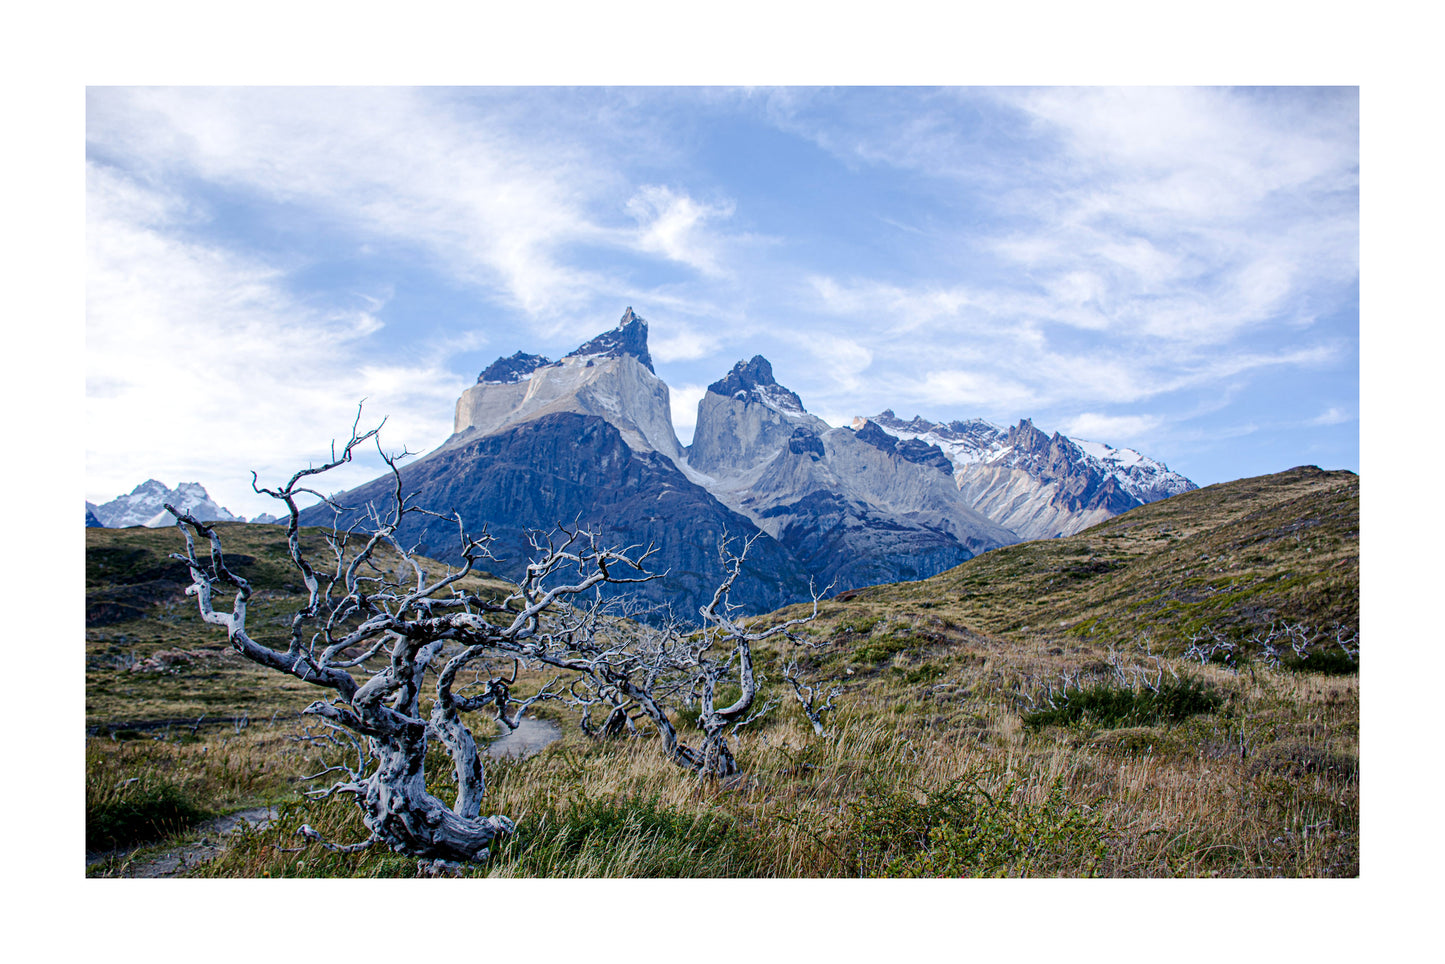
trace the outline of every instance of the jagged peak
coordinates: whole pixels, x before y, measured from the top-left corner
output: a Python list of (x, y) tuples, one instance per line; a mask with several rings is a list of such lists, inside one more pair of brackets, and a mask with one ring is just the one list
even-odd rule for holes
[(500, 357), (479, 375), (478, 384), (508, 384), (526, 379), (539, 368), (554, 364), (544, 356), (528, 354), (518, 350), (513, 356)]
[(984, 419), (974, 418), (966, 421), (934, 422), (919, 415), (905, 421), (891, 409), (885, 409), (870, 419), (860, 416), (854, 418), (853, 423), (855, 428), (870, 420), (876, 423), (886, 431), (911, 433), (915, 435), (933, 435), (948, 441), (961, 441), (969, 438), (1002, 436), (1006, 433), (1002, 428)]
[(874, 447), (913, 463), (932, 466), (951, 476), (955, 472), (952, 463), (939, 445), (927, 443), (915, 438), (901, 439), (886, 431), (876, 422), (870, 419), (855, 419), (852, 425), (856, 438)]
[(708, 387), (709, 392), (727, 397), (741, 397), (759, 400), (778, 410), (795, 414), (806, 413), (800, 397), (777, 382), (770, 363), (763, 355), (756, 355), (748, 361), (739, 361), (728, 374)]
[(1005, 445), (1019, 447), (1026, 449), (1034, 449), (1048, 444), (1049, 436), (1034, 426), (1030, 418), (1021, 418), (1018, 424), (1009, 428)]
[(632, 355), (651, 372), (656, 375), (647, 345), (648, 324), (628, 306), (616, 327), (593, 338), (563, 357), (594, 356), (618, 357), (624, 355)]

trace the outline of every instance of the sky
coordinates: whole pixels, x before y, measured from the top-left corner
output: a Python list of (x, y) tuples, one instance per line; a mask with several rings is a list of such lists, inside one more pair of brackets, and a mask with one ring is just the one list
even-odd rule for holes
[[(674, 425), (686, 444), (703, 390), (739, 361), (762, 353), (809, 410), (836, 426), (883, 410), (940, 421), (978, 417), (1139, 449), (1202, 485), (1307, 465), (1360, 470), (1359, 97), (1357, 87), (327, 88), (88, 87), (85, 98), (85, 497), (104, 503), (147, 479), (199, 482), (230, 511), (251, 517), (276, 505), (251, 491), (252, 470), (268, 485), (325, 456), (362, 409), (366, 425), (386, 417), (386, 447), (426, 453), (450, 434), (455, 401), (491, 360), (520, 350), (556, 358), (616, 323), (628, 306), (648, 321), (655, 370), (671, 387)], [(335, 474), (330, 489), (350, 487), (378, 474), (374, 457)]]

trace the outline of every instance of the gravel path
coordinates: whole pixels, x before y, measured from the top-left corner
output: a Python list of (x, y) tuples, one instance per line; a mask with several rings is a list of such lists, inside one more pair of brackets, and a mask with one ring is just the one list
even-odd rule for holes
[[(129, 878), (159, 878), (170, 877), (217, 857), (224, 846), (224, 838), (243, 821), (255, 828), (263, 827), (276, 816), (275, 808), (256, 808), (231, 814), (202, 823), (195, 828), (198, 838), (140, 863), (124, 867), (118, 876)], [(492, 758), (532, 756), (561, 736), (561, 729), (555, 723), (524, 716), (516, 730), (504, 734), (488, 744), (483, 753)], [(106, 859), (110, 854), (87, 855), (87, 867)]]

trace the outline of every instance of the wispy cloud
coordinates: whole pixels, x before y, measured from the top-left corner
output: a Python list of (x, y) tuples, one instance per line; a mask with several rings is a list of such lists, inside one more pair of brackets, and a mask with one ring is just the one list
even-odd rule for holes
[(711, 204), (698, 202), (684, 193), (678, 193), (666, 186), (645, 185), (625, 204), (626, 211), (637, 221), (639, 228), (636, 245), (640, 250), (662, 255), (668, 259), (686, 264), (707, 275), (716, 276), (724, 273), (720, 265), (716, 239), (706, 234), (704, 227), (709, 221), (725, 220), (733, 215), (734, 205), (730, 202)]
[[(391, 443), (434, 444), (451, 431), (445, 415), (460, 388), (454, 376), (436, 368), (398, 367), (366, 361), (366, 339), (380, 328), (370, 306), (304, 304), (286, 290), (282, 268), (206, 244), (182, 242), (166, 231), (186, 210), (175, 198), (146, 188), (102, 165), (90, 164), (87, 173), (87, 494), (94, 500), (106, 500), (155, 475), (169, 484), (198, 480), (234, 511), (258, 513), (271, 501), (249, 493), (246, 483), (253, 468), (272, 480), (325, 453), (326, 440), (349, 427), (362, 397), (378, 418), (388, 413)], [(338, 473), (338, 481), (359, 482), (374, 473), (374, 464)]]
[(1346, 411), (1338, 407), (1331, 407), (1314, 418), (1308, 420), (1307, 424), (1313, 426), (1324, 426), (1341, 424), (1352, 420), (1353, 416)]
[(1040, 400), (1031, 387), (1002, 373), (961, 370), (928, 371), (916, 391), (904, 396), (916, 401), (928, 401), (936, 404), (994, 408), (1001, 406), (1016, 409), (1026, 409)]
[(93, 90), (86, 122), (92, 149), (132, 159), (157, 177), (177, 172), (249, 192), (323, 216), (374, 241), (400, 241), (427, 251), (459, 277), (498, 287), (529, 315), (553, 316), (584, 303), (588, 294), (609, 286), (604, 276), (565, 257), (560, 249), (573, 243), (622, 244), (627, 238), (595, 217), (594, 198), (605, 193), (607, 173), (595, 170), (566, 138), (514, 138), (506, 124), (490, 124), (485, 104), (463, 108), (443, 96), (408, 89), (147, 89)]
[(1107, 440), (1116, 445), (1126, 442), (1137, 444), (1161, 424), (1162, 418), (1152, 415), (1120, 415), (1114, 416), (1090, 412), (1085, 412), (1065, 423), (1063, 429), (1068, 436), (1093, 440)]
[(659, 331), (655, 328), (649, 332), (649, 343), (651, 354), (659, 361), (666, 362), (697, 359), (707, 356), (716, 350), (719, 344), (717, 337), (698, 331), (684, 323), (673, 322)]

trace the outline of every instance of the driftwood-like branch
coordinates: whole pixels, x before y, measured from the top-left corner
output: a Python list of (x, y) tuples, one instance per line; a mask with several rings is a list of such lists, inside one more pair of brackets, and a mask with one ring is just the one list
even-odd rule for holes
[[(644, 567), (654, 548), (607, 548), (591, 531), (578, 527), (557, 530), (509, 599), (500, 604), (458, 590), (481, 561), (492, 559), (489, 534), (471, 535), (455, 514), (460, 564), (434, 574), (397, 535), (407, 518), (424, 510), (408, 501), (399, 464), (408, 453), (389, 454), (377, 446), (393, 480), (387, 499), (352, 512), (346, 525), (338, 524), (348, 509), (312, 488), (315, 478), (352, 460), (359, 447), (378, 438), (378, 429), (360, 431), (360, 410), (346, 443), (332, 445), (330, 459), (295, 473), (284, 485), (266, 489), (253, 474), (252, 487), (287, 506), (287, 551), (306, 588), (306, 601), (291, 617), (288, 638), (276, 645), (254, 639), (246, 623), (251, 584), (228, 564), (217, 529), (167, 505), (183, 537), (192, 595), (205, 622), (224, 628), (233, 647), (250, 660), (334, 692), (333, 698), (314, 702), (305, 712), (334, 730), (354, 734), (355, 765), (324, 766), (314, 777), (345, 773), (343, 780), (312, 795), (348, 794), (355, 798), (371, 836), (366, 843), (336, 849), (349, 853), (377, 842), (440, 866), (484, 858), (494, 838), (514, 829), (508, 817), (480, 813), (485, 786), (481, 755), (462, 714), (489, 704), (503, 723), (514, 728), (527, 706), (559, 695), (557, 679), (523, 700), (510, 693), (517, 676), (494, 678), (482, 693), (467, 697), (452, 691), (462, 669), (486, 655), (520, 658), (556, 650), (549, 624), (589, 629), (570, 614), (570, 603), (606, 583), (628, 583), (654, 578)], [(298, 498), (313, 494), (338, 512), (321, 559), (302, 543)], [(445, 749), (456, 775), (457, 795), (449, 806), (425, 789), (426, 750), (433, 741)], [(434, 686), (429, 714), (422, 714), (422, 696), (428, 685)], [(335, 733), (307, 738), (342, 747)], [(219, 600), (232, 593), (229, 609)], [(493, 621), (504, 612), (509, 622)]]
[[(205, 621), (224, 629), (233, 647), (248, 659), (332, 692), (303, 711), (328, 729), (305, 739), (344, 752), (348, 763), (325, 765), (314, 777), (345, 775), (315, 796), (349, 795), (360, 809), (370, 836), (364, 843), (332, 848), (349, 853), (377, 843), (417, 857), (427, 872), (448, 872), (460, 863), (484, 859), (495, 839), (514, 830), (507, 816), (481, 814), (486, 785), (481, 753), (464, 715), (489, 709), (505, 727), (516, 729), (525, 710), (541, 700), (560, 699), (582, 709), (584, 731), (600, 737), (639, 733), (637, 723), (648, 721), (672, 761), (701, 775), (728, 776), (739, 771), (727, 739), (764, 716), (774, 702), (757, 698), (763, 679), (754, 662), (754, 644), (785, 635), (816, 616), (820, 597), (815, 593), (811, 614), (770, 625), (748, 621), (729, 598), (753, 541), (723, 542), (719, 549), (726, 577), (700, 613), (701, 627), (643, 625), (630, 619), (626, 603), (599, 590), (659, 578), (646, 567), (657, 546), (608, 546), (595, 531), (577, 524), (531, 535), (534, 557), (505, 599), (488, 598), (465, 588), (465, 579), (493, 558), (489, 533), (471, 534), (458, 514), (441, 515), (411, 503), (399, 463), (408, 453), (389, 454), (380, 448), (377, 429), (361, 432), (359, 410), (349, 438), (322, 463), (297, 472), (283, 485), (265, 489), (252, 474), (252, 487), (287, 506), (287, 551), (307, 590), (283, 640), (268, 642), (254, 638), (246, 623), (251, 584), (227, 563), (218, 529), (167, 505), (183, 537), (193, 596)], [(313, 489), (317, 477), (352, 460), (360, 445), (375, 442), (391, 478), (385, 498), (363, 507), (346, 507)], [(422, 560), (399, 533), (416, 513), (455, 521), (457, 565), (441, 566)], [(301, 534), (298, 498), (314, 495), (337, 513), (320, 553)], [(455, 777), (456, 795), (449, 805), (427, 790), (427, 749), (443, 748)], [(558, 674), (524, 699), (513, 692), (521, 666), (546, 666)], [(681, 736), (671, 716), (695, 708), (701, 737), (694, 746)], [(489, 671), (498, 658), (514, 661), (509, 676)], [(820, 715), (831, 709), (836, 690), (820, 705), (804, 704)], [(606, 708), (600, 728), (591, 723), (592, 708)], [(722, 706), (718, 694), (736, 687), (737, 697)], [(485, 685), (463, 693), (469, 679)]]
[[(834, 710), (834, 700), (844, 692), (844, 686), (839, 682), (830, 680), (822, 684), (807, 684), (800, 679), (796, 660), (791, 660), (785, 668), (783, 677), (791, 686), (805, 716), (812, 726), (816, 735), (821, 737), (826, 735), (825, 717)], [(828, 683), (833, 684), (824, 697), (822, 694), (822, 687)]]

